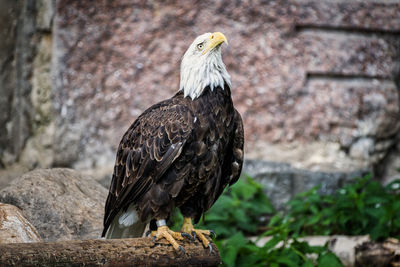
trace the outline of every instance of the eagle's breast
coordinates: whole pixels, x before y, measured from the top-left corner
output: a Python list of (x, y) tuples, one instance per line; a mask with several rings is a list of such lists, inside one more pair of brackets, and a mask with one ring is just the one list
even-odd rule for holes
[(193, 135), (191, 141), (187, 143), (182, 152), (181, 157), (177, 159), (172, 169), (183, 169), (185, 165), (187, 169), (182, 172), (185, 177), (185, 185), (179, 194), (176, 199), (177, 206), (184, 204), (187, 199), (191, 198), (195, 194), (206, 197), (212, 195), (212, 190), (218, 191), (220, 186), (227, 185), (220, 182), (224, 171), (223, 169), (233, 134), (234, 129), (233, 124), (234, 111), (229, 88), (216, 88), (213, 91), (206, 89), (202, 96), (194, 100), (184, 98), (183, 100), (195, 116)]

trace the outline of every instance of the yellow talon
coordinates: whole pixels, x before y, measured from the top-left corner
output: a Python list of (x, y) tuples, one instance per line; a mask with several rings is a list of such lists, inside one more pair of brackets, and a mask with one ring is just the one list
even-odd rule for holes
[(205, 248), (209, 247), (211, 252), (212, 250), (210, 243), (210, 241), (204, 236), (206, 235), (210, 236), (213, 232), (209, 230), (207, 230), (195, 229), (192, 223), (192, 219), (188, 217), (184, 217), (184, 222), (182, 226), (181, 231), (192, 235), (195, 240), (196, 236), (202, 243)]
[(151, 235), (153, 236), (154, 241), (157, 241), (163, 238), (164, 238), (173, 246), (175, 250), (179, 251), (179, 250), (184, 252), (185, 254), (185, 251), (182, 246), (181, 246), (175, 241), (178, 240), (182, 240), (183, 238), (180, 233), (175, 232), (169, 229), (168, 226), (159, 226), (157, 229), (157, 231), (152, 231)]

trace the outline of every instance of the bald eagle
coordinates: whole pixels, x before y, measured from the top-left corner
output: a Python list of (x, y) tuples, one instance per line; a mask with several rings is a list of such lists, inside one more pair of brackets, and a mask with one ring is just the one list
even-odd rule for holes
[[(212, 248), (205, 235), (210, 235), (211, 231), (195, 229), (192, 222), (197, 223), (203, 213), (212, 206), (227, 185), (231, 185), (237, 181), (241, 172), (243, 160), (243, 146), (244, 140), (242, 118), (232, 103), (230, 77), (222, 60), (221, 45), (228, 40), (221, 32), (199, 35), (190, 46), (182, 58), (179, 91), (171, 98), (156, 104), (144, 111), (129, 128), (121, 140), (117, 152), (114, 170), (105, 209), (103, 236), (107, 238), (141, 237), (148, 222), (152, 223), (158, 228), (151, 233), (155, 239), (166, 238), (175, 249), (184, 251), (177, 241), (186, 236), (192, 239), (198, 237), (205, 247)], [(175, 207), (179, 208), (184, 217), (184, 222), (180, 233), (171, 231), (165, 223)]]

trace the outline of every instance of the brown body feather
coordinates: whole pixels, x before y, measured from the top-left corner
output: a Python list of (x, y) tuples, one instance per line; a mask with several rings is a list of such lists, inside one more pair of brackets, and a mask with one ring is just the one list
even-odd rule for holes
[(119, 211), (127, 209), (130, 204), (135, 203), (140, 219), (144, 221), (151, 219), (164, 219), (168, 218), (174, 207), (179, 207), (184, 216), (193, 218), (198, 221), (202, 213), (209, 209), (219, 196), (227, 185), (236, 182), (240, 175), (243, 161), (243, 127), (240, 115), (233, 107), (229, 86), (225, 85), (225, 89), (216, 88), (212, 91), (207, 87), (201, 96), (193, 100), (189, 98), (184, 98), (182, 92), (177, 93), (174, 97), (154, 105), (145, 111), (130, 127), (123, 137), (118, 148), (115, 167), (105, 209), (103, 237), (112, 221)]

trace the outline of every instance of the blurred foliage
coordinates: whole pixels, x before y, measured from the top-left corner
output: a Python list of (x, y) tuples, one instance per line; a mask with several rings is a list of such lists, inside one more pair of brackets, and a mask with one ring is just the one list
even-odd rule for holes
[(343, 266), (337, 256), (330, 252), (326, 246), (311, 246), (306, 242), (301, 242), (294, 238), (290, 235), (286, 224), (279, 226), (272, 226), (270, 230), (259, 237), (269, 236), (272, 238), (262, 246), (258, 246), (253, 242), (245, 238), (242, 232), (238, 232), (229, 238), (215, 241), (220, 253), (224, 266), (286, 266), (290, 267), (307, 266), (324, 266), (341, 267)]
[(369, 234), (372, 240), (380, 240), (390, 237), (400, 238), (400, 180), (394, 181), (386, 186), (381, 185), (379, 182), (372, 180), (370, 176), (366, 176), (356, 180), (355, 183), (349, 184), (338, 190), (337, 194), (331, 195), (319, 195), (317, 187), (298, 195), (292, 200), (288, 202), (289, 210), (285, 216), (277, 215), (276, 216), (289, 221), (289, 227), (295, 236), (312, 235), (330, 235), (334, 234), (357, 235), (362, 235)]
[[(217, 233), (220, 239), (226, 238), (233, 235), (238, 232), (242, 232), (246, 235), (255, 234), (263, 223), (260, 219), (263, 215), (276, 213), (270, 201), (262, 191), (262, 186), (251, 178), (244, 175), (234, 185), (226, 189), (207, 213), (203, 216), (201, 222), (195, 227), (206, 229), (212, 229)], [(170, 228), (174, 230), (179, 230), (183, 222), (183, 217), (176, 209), (173, 218), (174, 225)]]
[[(311, 246), (305, 242), (300, 242), (297, 238), (307, 235), (319, 235), (342, 234), (351, 235), (370, 234), (372, 239), (383, 239), (390, 236), (400, 238), (400, 180), (395, 181), (386, 186), (382, 186), (379, 182), (372, 180), (370, 176), (358, 179), (354, 183), (344, 186), (333, 196), (320, 195), (317, 187), (298, 195), (287, 203), (288, 210), (285, 214), (275, 212), (271, 204), (262, 191), (262, 186), (249, 177), (244, 176), (236, 184), (225, 190), (223, 194), (196, 227), (215, 230), (218, 236), (214, 241), (219, 249), (224, 266), (335, 266), (343, 266), (339, 259), (324, 246)], [(269, 241), (263, 246), (258, 246), (244, 236), (259, 234), (259, 229), (266, 226), (259, 218), (270, 214), (275, 214), (269, 221), (267, 229), (259, 238), (269, 236)], [(173, 229), (178, 231), (183, 221), (182, 216), (176, 211), (173, 218), (174, 224)]]
[(221, 238), (225, 238), (234, 235), (235, 233), (242, 232), (246, 235), (255, 234), (261, 225), (263, 224), (260, 220), (261, 216), (268, 214), (273, 214), (275, 211), (270, 201), (262, 191), (262, 186), (249, 177), (244, 176), (234, 185), (226, 190), (203, 218), (200, 227), (214, 230)]

